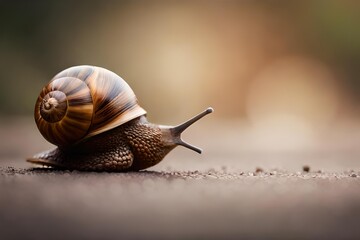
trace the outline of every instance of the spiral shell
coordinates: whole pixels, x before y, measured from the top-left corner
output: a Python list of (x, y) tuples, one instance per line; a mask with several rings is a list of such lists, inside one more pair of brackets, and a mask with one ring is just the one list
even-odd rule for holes
[(35, 120), (41, 134), (50, 142), (59, 146), (68, 146), (76, 143), (84, 139), (101, 133), (107, 131), (138, 117), (146, 114), (146, 111), (138, 105), (137, 99), (134, 93), (127, 83), (120, 77), (114, 73), (103, 68), (91, 66), (77, 66), (66, 69), (55, 76), (42, 90), (35, 105)]

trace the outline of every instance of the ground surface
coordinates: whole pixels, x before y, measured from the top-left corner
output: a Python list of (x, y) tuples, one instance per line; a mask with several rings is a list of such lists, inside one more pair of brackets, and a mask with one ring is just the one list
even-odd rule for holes
[[(148, 239), (243, 239), (360, 239), (360, 155), (355, 148), (347, 149), (336, 149), (328, 146), (315, 150), (294, 151), (271, 153), (238, 146), (243, 146), (246, 139), (240, 137), (232, 130), (221, 129), (214, 133), (210, 133), (204, 128), (193, 129), (186, 139), (206, 149), (202, 156), (180, 148), (171, 153), (161, 164), (147, 171), (131, 173), (91, 173), (35, 168), (24, 161), (25, 157), (49, 147), (39, 135), (30, 119), (12, 121), (4, 120), (0, 123), (0, 133), (3, 139), (0, 143), (0, 239)], [(310, 167), (309, 173), (302, 169), (305, 165)], [(215, 134), (216, 138), (210, 136)]]

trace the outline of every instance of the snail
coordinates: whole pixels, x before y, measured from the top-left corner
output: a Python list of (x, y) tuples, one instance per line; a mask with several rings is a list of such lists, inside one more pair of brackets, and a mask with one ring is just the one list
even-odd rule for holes
[(37, 126), (40, 132), (46, 140), (57, 146), (55, 149), (41, 152), (26, 160), (31, 163), (57, 168), (85, 171), (136, 171), (148, 168), (157, 164), (176, 146), (180, 145), (200, 153), (201, 149), (185, 142), (181, 138), (181, 133), (192, 124), (214, 110), (209, 108), (185, 122), (177, 126), (156, 125), (147, 121), (145, 110), (139, 106), (138, 101), (132, 89), (123, 79), (114, 73), (104, 68), (84, 65), (71, 67), (57, 74), (42, 90), (36, 102), (34, 115)]

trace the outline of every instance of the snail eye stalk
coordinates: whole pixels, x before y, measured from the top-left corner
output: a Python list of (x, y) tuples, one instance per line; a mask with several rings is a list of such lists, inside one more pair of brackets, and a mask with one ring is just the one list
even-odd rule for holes
[(174, 142), (179, 145), (183, 146), (201, 154), (202, 150), (202, 149), (199, 148), (186, 142), (181, 139), (181, 133), (185, 130), (190, 126), (205, 116), (213, 112), (214, 111), (213, 108), (210, 107), (205, 110), (192, 118), (181, 124), (170, 129), (172, 134), (174, 138)]

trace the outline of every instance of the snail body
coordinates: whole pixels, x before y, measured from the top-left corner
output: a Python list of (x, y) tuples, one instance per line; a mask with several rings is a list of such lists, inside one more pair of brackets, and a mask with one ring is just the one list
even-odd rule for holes
[(181, 145), (200, 153), (202, 150), (185, 142), (181, 139), (181, 133), (192, 124), (213, 111), (211, 107), (184, 123), (174, 127), (153, 124), (148, 122), (146, 118), (146, 111), (139, 106), (137, 98), (128, 84), (116, 74), (103, 68), (92, 66), (77, 66), (66, 69), (55, 76), (42, 90), (35, 105), (34, 117), (39, 130), (45, 139), (57, 146), (57, 148), (37, 154), (26, 160), (32, 163), (59, 168), (92, 171), (135, 171), (145, 169), (158, 163), (176, 146)]

